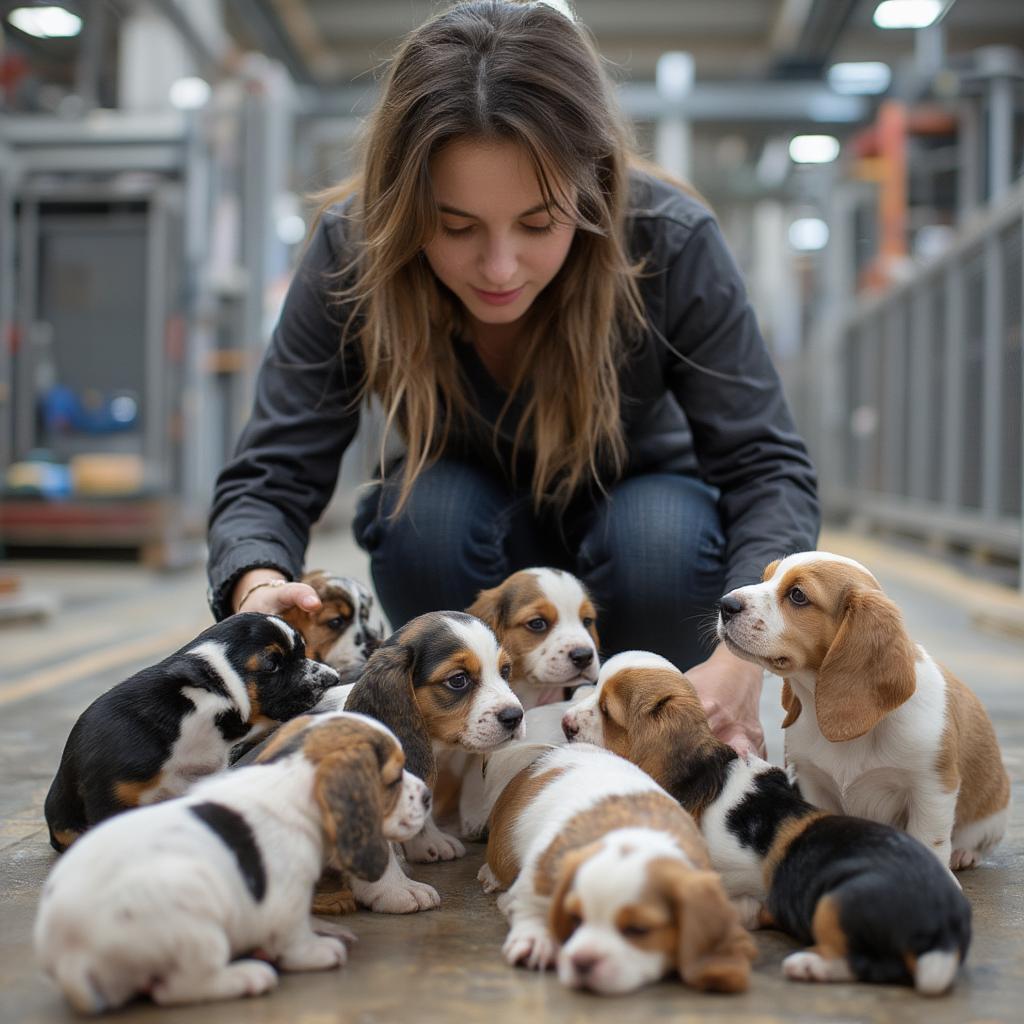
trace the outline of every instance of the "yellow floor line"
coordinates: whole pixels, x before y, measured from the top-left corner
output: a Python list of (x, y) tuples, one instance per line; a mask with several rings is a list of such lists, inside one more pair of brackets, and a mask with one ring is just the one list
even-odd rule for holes
[(210, 623), (204, 619), (197, 619), (194, 623), (180, 626), (130, 643), (119, 644), (79, 657), (74, 657), (65, 663), (37, 673), (15, 684), (0, 688), (0, 706), (55, 689), (93, 674), (143, 660), (154, 655), (166, 656), (202, 631)]

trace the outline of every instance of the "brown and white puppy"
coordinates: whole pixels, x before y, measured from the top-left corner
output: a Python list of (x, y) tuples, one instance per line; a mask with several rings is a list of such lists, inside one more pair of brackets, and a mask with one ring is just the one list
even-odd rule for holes
[(707, 850), (691, 817), (641, 769), (610, 753), (584, 744), (545, 751), (507, 784), (492, 811), (486, 863), (478, 875), (488, 891), (508, 888), (497, 902), (511, 925), (503, 950), (507, 962), (541, 970), (556, 963), (562, 984), (606, 994), (626, 993), (676, 970), (684, 983), (699, 989), (733, 992), (746, 990), (755, 949), (710, 865)]
[[(157, 1003), (170, 1005), (261, 994), (277, 985), (276, 971), (330, 970), (347, 962), (346, 931), (310, 919), (311, 890), (330, 853), (351, 874), (372, 880), (386, 871), (390, 841), (407, 839), (421, 828), (431, 799), (424, 783), (403, 768), (405, 758), (395, 736), (377, 721), (358, 715), (336, 714), (298, 719), (281, 729), (264, 751), (263, 762), (201, 782), (188, 795), (111, 818), (85, 835), (59, 860), (44, 886), (34, 932), (37, 959), (80, 1013), (97, 1013), (119, 1007), (138, 995), (149, 995)], [(258, 949), (264, 959), (249, 958)]]
[(87, 828), (126, 809), (182, 795), (198, 779), (226, 768), (231, 749), (239, 742), (263, 736), (276, 725), (310, 710), (339, 677), (332, 669), (307, 658), (302, 636), (279, 617), (245, 612), (223, 620), (156, 665), (142, 670), (97, 698), (79, 717), (69, 736), (44, 806), (52, 846), (61, 852)]
[(549, 568), (531, 568), (514, 573), (495, 588), (481, 591), (468, 611), (486, 622), (494, 631), (503, 647), (512, 657), (511, 687), (526, 708), (562, 700), (565, 690), (597, 679), (599, 639), (596, 629), (597, 612), (583, 584), (571, 573)]
[[(437, 755), (444, 751), (488, 752), (523, 736), (523, 709), (507, 683), (512, 663), (489, 628), (478, 619), (463, 612), (430, 612), (414, 619), (392, 634), (372, 656), (357, 683), (332, 689), (319, 709), (341, 700), (345, 709), (369, 715), (387, 724), (402, 741), (410, 770), (433, 787), (437, 777)], [(406, 877), (395, 857), (382, 880), (371, 885), (356, 882), (352, 888), (359, 903), (379, 912), (404, 913), (437, 906), (441, 900), (433, 888)], [(457, 838), (443, 833), (429, 816), (422, 833), (403, 845), (407, 859), (418, 863), (462, 857), (466, 850)]]
[(824, 552), (803, 552), (772, 563), (765, 569), (763, 582), (732, 591), (720, 600), (719, 636), (735, 654), (783, 677), (787, 763), (795, 768), (805, 797), (822, 808), (855, 814), (904, 828), (955, 870), (973, 866), (1002, 839), (1009, 818), (1010, 786), (991, 722), (977, 697), (909, 638), (898, 607), (886, 597), (874, 576), (856, 561)]
[(783, 973), (797, 980), (912, 983), (921, 994), (938, 995), (951, 987), (970, 940), (970, 907), (952, 875), (920, 842), (891, 826), (856, 817), (825, 813), (804, 800), (789, 773), (753, 756), (743, 758), (713, 736), (698, 696), (684, 676), (669, 662), (655, 654), (636, 651), (617, 655), (603, 665), (595, 694), (566, 712), (564, 726), (567, 736), (604, 745), (649, 771), (699, 822), (714, 865), (749, 926), (774, 925), (812, 947), (784, 958)]
[(307, 656), (332, 667), (341, 675), (343, 683), (354, 681), (370, 656), (380, 645), (385, 634), (384, 625), (370, 590), (354, 578), (334, 575), (324, 570), (314, 570), (304, 574), (301, 580), (315, 590), (322, 603), (318, 611), (311, 613), (295, 607), (282, 614), (283, 618), (302, 633), (306, 644)]

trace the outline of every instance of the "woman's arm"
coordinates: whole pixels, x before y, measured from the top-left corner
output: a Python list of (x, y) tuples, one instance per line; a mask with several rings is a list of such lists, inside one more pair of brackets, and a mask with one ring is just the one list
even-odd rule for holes
[[(257, 379), (253, 410), (232, 458), (219, 474), (210, 513), (208, 570), (210, 607), (218, 620), (236, 611), (247, 589), (263, 578), (249, 574), (258, 569), (287, 580), (301, 574), (311, 525), (319, 518), (336, 485), (341, 457), (358, 428), (358, 410), (355, 403), (361, 381), (361, 364), (354, 343), (340, 349), (345, 311), (331, 304), (327, 293), (339, 285), (335, 274), (342, 264), (336, 247), (341, 234), (339, 216), (328, 211), (316, 228), (292, 282)], [(243, 610), (263, 610), (267, 600), (281, 598), (264, 588), (254, 593)]]

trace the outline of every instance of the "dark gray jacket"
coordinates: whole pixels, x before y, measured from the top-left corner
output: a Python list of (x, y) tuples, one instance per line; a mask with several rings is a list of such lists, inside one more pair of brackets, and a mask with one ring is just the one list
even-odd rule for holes
[[(759, 579), (763, 566), (778, 556), (815, 546), (819, 524), (815, 472), (793, 422), (738, 272), (712, 216), (697, 201), (652, 177), (634, 175), (628, 237), (632, 257), (646, 259), (640, 287), (649, 327), (620, 370), (621, 412), (629, 455), (627, 475), (656, 471), (697, 474), (720, 491), (719, 509), (727, 541), (727, 590)], [(345, 219), (330, 210), (316, 229), (292, 283), (258, 377), (254, 409), (233, 457), (219, 475), (209, 521), (210, 604), (218, 620), (230, 613), (228, 602), (234, 581), (247, 569), (271, 565), (294, 579), (302, 571), (309, 530), (332, 495), (342, 455), (355, 434), (359, 416), (351, 401), (361, 379), (361, 360), (355, 344), (340, 345), (345, 312), (329, 303), (327, 275), (346, 263)], [(468, 346), (457, 343), (467, 381), (486, 422), (494, 423), (505, 397)], [(518, 409), (503, 422), (497, 455), (490, 436), (454, 434), (449, 447), (484, 462), (509, 460)]]

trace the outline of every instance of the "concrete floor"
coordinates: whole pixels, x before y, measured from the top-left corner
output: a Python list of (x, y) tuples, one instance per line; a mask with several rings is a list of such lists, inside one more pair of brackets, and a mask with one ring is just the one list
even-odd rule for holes
[[(553, 977), (507, 968), (499, 956), (505, 921), (474, 879), (483, 848), (475, 845), (463, 862), (415, 868), (415, 876), (436, 886), (444, 900), (441, 910), (400, 918), (362, 913), (348, 920), (360, 939), (346, 968), (329, 974), (284, 975), (276, 993), (254, 1000), (163, 1011), (141, 1002), (118, 1014), (118, 1019), (214, 1024), (237, 1020), (294, 1024), (461, 1021), (500, 1024), (530, 1020), (671, 1020), (677, 1024), (700, 1020), (761, 1022), (860, 1021), (943, 1024), (1024, 1019), (1024, 823), (1018, 812), (1003, 844), (985, 866), (961, 876), (975, 913), (975, 938), (967, 965), (952, 996), (926, 1002), (902, 988), (852, 985), (808, 986), (783, 981), (778, 964), (794, 945), (778, 932), (757, 933), (760, 955), (750, 993), (740, 997), (700, 996), (671, 981), (618, 1000), (575, 994), (563, 989)], [(30, 936), (38, 893), (55, 856), (48, 846), (40, 808), (69, 728), (79, 713), (98, 693), (183, 643), (208, 623), (200, 571), (163, 576), (132, 567), (63, 563), (13, 563), (28, 583), (59, 598), (63, 609), (48, 623), (7, 627), (0, 632), (0, 916), (0, 1024), (76, 1020), (53, 985), (32, 964)], [(1024, 641), (986, 635), (972, 626), (972, 604), (989, 597), (1014, 606), (1014, 597), (905, 550), (844, 534), (832, 534), (821, 545), (866, 561), (903, 608), (913, 635), (979, 693), (993, 717), (1014, 782), (1019, 809), (1024, 781)], [(367, 577), (364, 557), (344, 534), (316, 539), (309, 563)], [(777, 681), (767, 680), (763, 712), (772, 759), (781, 758)]]

